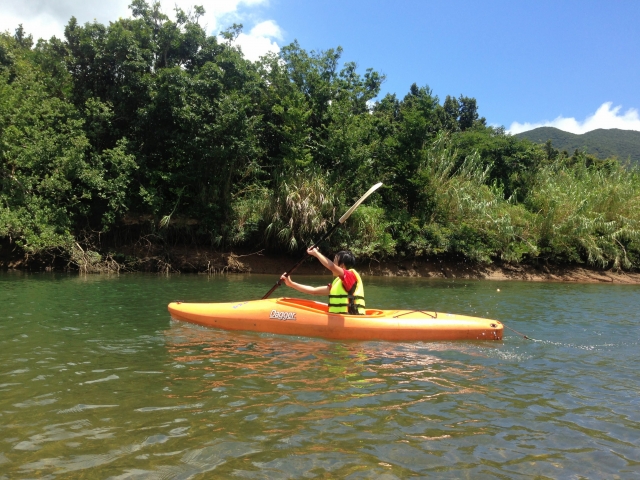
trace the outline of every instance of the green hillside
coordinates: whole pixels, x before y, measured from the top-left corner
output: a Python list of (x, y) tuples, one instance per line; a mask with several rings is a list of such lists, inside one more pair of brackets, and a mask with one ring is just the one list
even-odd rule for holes
[(603, 159), (616, 155), (623, 163), (629, 158), (634, 165), (640, 163), (640, 131), (613, 129), (597, 129), (581, 135), (574, 134), (551, 127), (541, 127), (536, 129), (515, 135), (519, 138), (525, 138), (537, 143), (545, 143), (550, 139), (554, 148), (561, 151), (566, 150), (569, 154), (573, 153), (576, 149), (581, 150), (586, 149), (587, 153), (591, 154)]

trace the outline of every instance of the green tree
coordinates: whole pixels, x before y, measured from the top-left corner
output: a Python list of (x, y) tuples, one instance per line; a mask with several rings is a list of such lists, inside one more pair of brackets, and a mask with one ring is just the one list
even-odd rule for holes
[(119, 144), (114, 148), (96, 152), (91, 147), (83, 129), (84, 122), (72, 104), (50, 95), (46, 85), (40, 81), (42, 73), (32, 61), (31, 50), (17, 40), (12, 46), (5, 36), (1, 44), (9, 48), (15, 60), (14, 64), (0, 75), (0, 174), (1, 178), (0, 197), (0, 237), (10, 237), (23, 247), (26, 252), (33, 253), (54, 249), (70, 250), (75, 232), (84, 225), (88, 228), (107, 229), (119, 214), (127, 208), (127, 192), (131, 173), (135, 166), (132, 158), (125, 153), (125, 144)]

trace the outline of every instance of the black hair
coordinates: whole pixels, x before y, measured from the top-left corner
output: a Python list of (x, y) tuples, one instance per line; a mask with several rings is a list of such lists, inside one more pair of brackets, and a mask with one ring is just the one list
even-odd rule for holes
[(343, 264), (348, 270), (354, 267), (356, 263), (356, 259), (354, 255), (351, 251), (344, 250), (339, 252), (335, 255), (337, 265)]

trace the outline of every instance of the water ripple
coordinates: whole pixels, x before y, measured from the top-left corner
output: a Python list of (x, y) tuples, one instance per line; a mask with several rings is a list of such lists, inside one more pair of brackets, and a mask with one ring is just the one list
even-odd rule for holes
[(91, 410), (105, 408), (111, 408), (118, 407), (118, 405), (89, 405), (79, 404), (71, 408), (56, 411), (57, 414), (75, 413), (79, 413), (87, 410)]

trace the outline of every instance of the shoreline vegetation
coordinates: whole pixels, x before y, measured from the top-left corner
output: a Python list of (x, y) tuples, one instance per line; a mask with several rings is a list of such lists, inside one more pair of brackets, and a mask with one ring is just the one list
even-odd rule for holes
[(208, 36), (199, 22), (202, 6), (185, 13), (177, 7), (172, 21), (158, 3), (132, 0), (130, 18), (81, 25), (72, 16), (62, 39), (36, 40), (19, 25), (13, 34), (0, 32), (0, 268), (118, 272), (133, 271), (221, 273), (247, 271), (278, 274), (330, 228), (348, 207), (375, 183), (384, 183), (321, 247), (322, 251), (353, 250), (364, 274), (438, 276), (450, 278), (506, 278), (634, 283), (640, 267), (640, 169), (621, 158), (599, 158), (582, 151), (567, 152), (509, 135), (503, 127), (488, 126), (474, 98), (462, 95), (441, 100), (426, 86), (411, 85), (403, 98), (391, 94), (378, 98), (385, 77), (371, 68), (360, 74), (355, 63), (342, 60), (342, 48), (309, 53), (295, 42), (252, 63), (233, 42), (243, 29), (237, 24), (216, 36)]
[[(0, 257), (0, 270), (19, 270), (47, 272), (59, 271), (76, 272), (83, 274), (122, 274), (140, 272), (163, 274), (196, 274), (200, 275), (253, 274), (273, 275), (275, 280), (301, 258), (283, 254), (265, 255), (263, 251), (251, 252), (247, 251), (223, 252), (209, 249), (182, 247), (161, 251), (157, 249), (141, 251), (135, 247), (128, 249), (129, 263), (119, 263), (111, 257), (96, 263), (73, 268), (60, 257), (55, 266), (49, 257), (45, 263), (40, 259), (9, 259)], [(359, 261), (355, 268), (364, 276), (411, 277), (470, 280), (557, 282), (626, 284), (640, 284), (640, 273), (620, 270), (607, 270), (593, 266), (540, 264), (536, 265), (502, 263), (480, 264), (457, 258), (436, 257), (429, 258), (371, 260)], [(313, 275), (330, 277), (325, 269), (309, 258), (295, 270), (295, 275)]]

